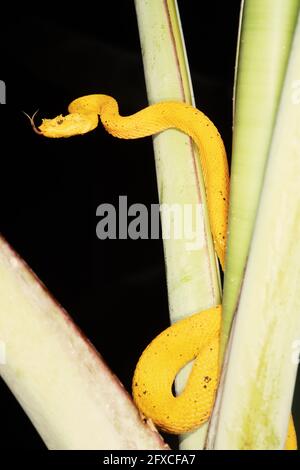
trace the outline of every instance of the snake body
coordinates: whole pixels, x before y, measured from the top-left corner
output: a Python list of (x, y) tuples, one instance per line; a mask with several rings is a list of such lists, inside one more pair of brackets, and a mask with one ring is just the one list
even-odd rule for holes
[[(133, 397), (140, 411), (165, 431), (178, 434), (193, 430), (209, 419), (218, 382), (218, 363), (219, 337), (221, 326), (221, 306), (216, 306), (179, 321), (167, 329), (151, 342), (142, 355), (136, 367), (133, 379)], [(65, 116), (60, 115), (53, 119), (44, 119), (38, 130), (34, 127), (37, 132), (51, 138), (68, 137), (89, 132), (97, 127), (99, 118), (107, 131), (114, 136), (124, 139), (132, 139), (150, 136), (171, 128), (176, 128), (191, 137), (198, 147), (205, 187), (210, 225), (216, 252), (224, 271), (229, 195), (229, 175), (226, 154), (223, 142), (217, 129), (207, 116), (192, 106), (179, 102), (163, 102), (152, 105), (130, 116), (120, 116), (116, 99), (102, 94), (83, 96), (75, 100), (68, 106), (69, 114)], [(183, 366), (194, 359), (194, 364), (184, 391), (176, 398), (172, 393), (172, 385), (177, 373)], [(286, 449), (296, 449), (296, 437), (292, 419), (289, 424)]]
[(170, 128), (176, 128), (186, 133), (194, 140), (200, 151), (201, 165), (204, 170), (203, 174), (207, 196), (209, 216), (212, 234), (217, 254), (224, 270), (228, 205), (229, 180), (226, 153), (222, 140), (214, 124), (200, 111), (189, 105), (179, 102), (165, 102), (152, 105), (132, 115), (124, 117), (119, 114), (118, 105), (115, 99), (109, 96), (100, 94), (82, 97), (75, 100), (69, 105), (69, 116), (60, 116), (51, 120), (45, 119), (39, 129), (46, 137), (68, 137), (79, 134), (83, 134), (92, 130), (98, 125), (98, 114), (105, 128), (111, 135), (124, 139), (134, 139), (153, 135)]

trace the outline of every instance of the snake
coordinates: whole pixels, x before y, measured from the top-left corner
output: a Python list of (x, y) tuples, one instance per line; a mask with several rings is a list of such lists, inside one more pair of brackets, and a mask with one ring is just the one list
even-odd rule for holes
[[(161, 333), (146, 347), (136, 366), (132, 382), (132, 392), (134, 401), (143, 416), (150, 420), (162, 430), (172, 434), (180, 434), (192, 431), (208, 421), (213, 407), (219, 376), (219, 341), (221, 326), (222, 305), (218, 305), (179, 320)], [(225, 259), (229, 197), (229, 171), (225, 147), (219, 132), (211, 120), (201, 111), (187, 103), (176, 101), (166, 101), (155, 103), (129, 116), (120, 116), (118, 102), (112, 97), (104, 94), (94, 94), (77, 98), (69, 104), (67, 116), (60, 115), (52, 119), (43, 119), (41, 126), (36, 127), (33, 118), (30, 118), (33, 129), (39, 134), (51, 138), (69, 137), (84, 134), (93, 130), (98, 126), (99, 118), (108, 133), (122, 139), (135, 139), (154, 135), (169, 129), (177, 129), (190, 137), (197, 146), (204, 183), (210, 227), (215, 250), (223, 271), (225, 270)], [(173, 396), (172, 387), (177, 373), (190, 361), (194, 362), (183, 392), (177, 396)], [(297, 449), (297, 440), (292, 417), (290, 417), (285, 446), (286, 450)]]

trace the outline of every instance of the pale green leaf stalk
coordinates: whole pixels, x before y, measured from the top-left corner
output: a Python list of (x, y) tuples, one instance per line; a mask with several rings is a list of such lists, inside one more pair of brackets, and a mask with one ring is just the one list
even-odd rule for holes
[[(55, 450), (146, 449), (150, 450), (167, 448), (158, 434), (153, 431), (153, 427), (145, 424), (140, 418), (137, 410), (122, 385), (110, 371), (100, 356), (74, 324), (71, 319), (24, 263), (0, 236), (0, 375), (15, 396), (40, 435), (48, 449)], [(5, 421), (1, 426), (5, 429)]]
[[(209, 226), (205, 200), (205, 193), (197, 151), (189, 138), (177, 130), (169, 130), (153, 137), (159, 197), (160, 204), (174, 205), (201, 204), (204, 216), (199, 227), (195, 227), (200, 241), (199, 248), (191, 250), (188, 245), (191, 241), (187, 237), (164, 239), (164, 249), (171, 323), (183, 317), (220, 303), (220, 287), (218, 271)], [(193, 94), (184, 42), (176, 0), (135, 0), (149, 104), (165, 100), (176, 100), (194, 104)], [(206, 431), (206, 425), (199, 430), (189, 435), (181, 436), (181, 449), (202, 449)], [(189, 368), (185, 368), (177, 380), (177, 390), (180, 391), (184, 385)], [(162, 226), (164, 231), (167, 214), (162, 212)]]
[[(297, 26), (293, 41), (282, 93), (275, 123), (251, 245), (236, 313), (228, 346), (229, 361), (224, 374), (224, 380), (220, 400), (221, 405), (214, 423), (214, 434), (209, 440), (209, 448), (220, 449), (252, 450), (257, 449), (279, 450), (284, 448), (299, 357), (300, 321), (300, 299), (299, 294), (300, 272), (300, 77), (300, 11)], [(249, 141), (247, 146), (255, 146), (255, 142)]]
[(223, 319), (221, 341), (221, 356), (223, 356), (229, 333), (241, 286), (260, 195), (270, 143), (292, 39), (300, 0), (245, 0), (242, 7), (235, 80), (235, 94), (233, 148), (231, 172), (229, 227), (223, 301)]

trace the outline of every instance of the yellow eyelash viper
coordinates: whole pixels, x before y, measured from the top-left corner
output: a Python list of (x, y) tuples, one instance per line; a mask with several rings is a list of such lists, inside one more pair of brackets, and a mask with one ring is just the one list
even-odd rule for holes
[[(150, 343), (143, 353), (137, 365), (133, 379), (133, 397), (140, 411), (166, 432), (179, 434), (196, 428), (209, 419), (218, 382), (218, 361), (219, 335), (221, 324), (221, 306), (217, 306), (186, 318), (169, 327)], [(68, 106), (69, 114), (65, 116), (60, 115), (53, 119), (43, 119), (42, 125), (37, 129), (31, 119), (34, 130), (44, 136), (53, 138), (66, 137), (86, 133), (96, 128), (98, 124), (98, 115), (107, 131), (114, 136), (125, 139), (133, 139), (152, 135), (170, 128), (177, 128), (191, 137), (198, 147), (205, 186), (210, 224), (216, 252), (224, 271), (229, 191), (229, 178), (226, 154), (222, 139), (215, 126), (202, 112), (191, 106), (180, 102), (163, 102), (152, 105), (130, 116), (120, 116), (116, 100), (108, 95), (96, 94), (82, 97), (75, 100)], [(172, 385), (179, 370), (194, 358), (194, 364), (185, 389), (177, 398), (172, 395)], [(295, 449), (297, 445), (293, 422), (291, 417), (285, 449)]]

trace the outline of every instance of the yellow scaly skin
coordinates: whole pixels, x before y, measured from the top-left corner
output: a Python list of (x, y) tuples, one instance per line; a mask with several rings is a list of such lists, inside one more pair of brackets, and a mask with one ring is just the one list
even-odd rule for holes
[[(186, 318), (174, 324), (163, 332), (146, 348), (137, 365), (133, 380), (133, 395), (135, 402), (142, 413), (165, 431), (178, 434), (195, 429), (209, 419), (218, 382), (218, 361), (219, 339), (221, 324), (221, 306), (217, 306)], [(176, 128), (190, 136), (198, 146), (206, 192), (208, 209), (212, 234), (216, 252), (224, 271), (229, 195), (229, 175), (226, 154), (222, 139), (213, 123), (202, 112), (191, 106), (180, 102), (163, 102), (152, 105), (130, 116), (120, 116), (116, 100), (110, 96), (98, 94), (85, 96), (74, 100), (69, 106), (69, 115), (65, 116), (60, 115), (53, 119), (44, 119), (38, 131), (32, 122), (35, 131), (50, 138), (68, 137), (89, 132), (98, 126), (98, 115), (106, 130), (118, 138), (133, 139), (152, 135), (170, 128)], [(194, 364), (185, 389), (179, 397), (173, 397), (172, 386), (177, 373), (185, 364), (194, 359)], [(292, 417), (290, 420), (286, 445), (286, 450), (297, 449), (297, 444)]]
[(229, 181), (228, 168), (225, 149), (221, 138), (214, 124), (200, 111), (187, 104), (178, 102), (157, 103), (142, 110), (130, 116), (123, 117), (119, 115), (118, 105), (115, 99), (106, 95), (89, 95), (75, 100), (70, 104), (68, 109), (70, 113), (67, 117), (59, 116), (52, 120), (44, 119), (39, 129), (44, 136), (54, 138), (71, 136), (88, 132), (97, 127), (99, 115), (103, 125), (108, 132), (114, 136), (125, 139), (133, 139), (153, 135), (169, 128), (176, 128), (188, 134), (195, 142), (200, 152), (208, 203), (208, 208), (212, 232), (217, 254), (224, 270), (225, 241), (227, 224)]
[[(219, 338), (221, 326), (221, 306), (217, 306), (185, 318), (172, 325), (157, 336), (144, 351), (139, 360), (135, 370), (132, 384), (134, 401), (145, 416), (151, 419), (158, 427), (167, 432), (175, 434), (185, 433), (194, 430), (206, 422), (210, 416), (218, 383)], [(186, 385), (182, 393), (176, 397), (172, 394), (172, 386), (176, 376), (182, 367), (194, 359), (194, 363)], [(285, 450), (297, 450), (297, 439), (292, 417), (289, 422)]]

